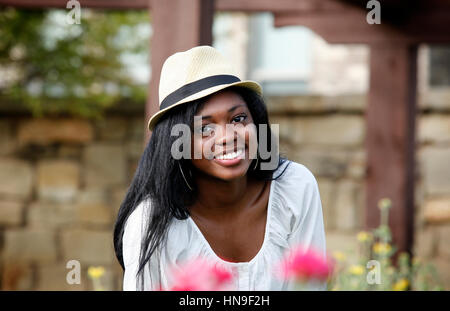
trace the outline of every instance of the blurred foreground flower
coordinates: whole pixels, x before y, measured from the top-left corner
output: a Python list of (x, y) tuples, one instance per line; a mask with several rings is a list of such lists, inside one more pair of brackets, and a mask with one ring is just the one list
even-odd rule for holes
[(349, 267), (348, 271), (350, 274), (357, 275), (361, 275), (365, 273), (365, 267), (361, 265), (353, 265)]
[(384, 198), (380, 200), (379, 199), (378, 206), (380, 210), (385, 210), (391, 208), (392, 204), (392, 201), (388, 198)]
[(362, 231), (357, 234), (357, 240), (360, 242), (366, 242), (371, 241), (372, 237), (372, 234), (366, 231)]
[(98, 267), (94, 267), (92, 266), (88, 268), (88, 274), (90, 278), (94, 279), (102, 277), (104, 275), (105, 271), (104, 267), (100, 266)]
[(278, 269), (276, 271), (282, 279), (294, 279), (297, 284), (304, 284), (309, 281), (317, 282), (318, 281), (327, 281), (328, 278), (332, 273), (334, 262), (331, 258), (326, 258), (314, 249), (306, 249), (300, 245), (291, 249), (276, 268)]
[(377, 254), (388, 254), (391, 252), (392, 248), (390, 244), (388, 243), (378, 242), (373, 245), (373, 251)]
[(172, 273), (173, 283), (169, 290), (172, 291), (211, 291), (234, 290), (232, 283), (233, 278), (231, 273), (225, 269), (203, 259), (199, 258), (188, 261), (179, 267), (174, 267), (171, 269)]
[(101, 277), (105, 274), (105, 270), (104, 267), (100, 266), (96, 267), (94, 266), (90, 266), (88, 269), (88, 275), (90, 279), (91, 279), (93, 283), (93, 287), (95, 291), (100, 291), (104, 290), (104, 289), (101, 283)]
[(340, 251), (334, 251), (332, 255), (335, 260), (340, 262), (345, 261), (347, 256), (346, 255), (346, 254)]
[(409, 285), (409, 281), (407, 279), (403, 278), (399, 280), (393, 285), (393, 290), (396, 291), (404, 291), (408, 289)]

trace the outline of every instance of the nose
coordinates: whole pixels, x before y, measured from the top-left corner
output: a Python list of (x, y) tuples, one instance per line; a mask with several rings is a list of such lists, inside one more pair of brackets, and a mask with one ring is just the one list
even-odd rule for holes
[(234, 127), (224, 125), (217, 128), (219, 129), (216, 133), (215, 145), (224, 149), (221, 150), (227, 150), (235, 147), (235, 143), (237, 139), (237, 133)]

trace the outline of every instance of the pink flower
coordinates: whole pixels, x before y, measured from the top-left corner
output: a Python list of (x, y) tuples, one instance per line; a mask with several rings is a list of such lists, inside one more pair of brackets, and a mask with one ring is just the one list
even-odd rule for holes
[(322, 281), (326, 280), (332, 272), (334, 263), (330, 258), (326, 258), (313, 248), (306, 249), (300, 245), (291, 249), (279, 265), (277, 271), (280, 278), (287, 279), (293, 278), (298, 281), (318, 280)]
[(169, 290), (174, 291), (209, 291), (232, 290), (232, 277), (231, 273), (223, 268), (216, 265), (201, 258), (197, 258), (189, 261), (177, 267), (173, 267), (171, 270), (172, 280), (173, 280), (172, 285)]

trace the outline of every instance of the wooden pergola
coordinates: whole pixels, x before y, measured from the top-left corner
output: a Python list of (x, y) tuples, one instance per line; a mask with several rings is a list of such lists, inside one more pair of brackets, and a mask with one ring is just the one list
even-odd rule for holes
[[(153, 31), (151, 61), (152, 74), (146, 111), (146, 120), (158, 110), (158, 83), (160, 70), (165, 59), (171, 54), (199, 45), (212, 44), (212, 25), (214, 11), (273, 12), (275, 26), (302, 25), (308, 27), (330, 43), (351, 44), (367, 44), (370, 48), (370, 89), (368, 94), (366, 147), (367, 152), (365, 228), (376, 228), (379, 223), (378, 201), (385, 197), (391, 198), (393, 204), (390, 221), (394, 242), (400, 251), (411, 252), (413, 243), (414, 190), (415, 174), (415, 123), (417, 104), (417, 46), (422, 43), (450, 43), (450, 1), (442, 0), (381, 0), (381, 24), (368, 24), (365, 17), (369, 11), (366, 0), (169, 0), (79, 0), (82, 8), (133, 9), (145, 9), (151, 11)], [(66, 0), (0, 0), (0, 6), (13, 6), (19, 8), (66, 8)]]

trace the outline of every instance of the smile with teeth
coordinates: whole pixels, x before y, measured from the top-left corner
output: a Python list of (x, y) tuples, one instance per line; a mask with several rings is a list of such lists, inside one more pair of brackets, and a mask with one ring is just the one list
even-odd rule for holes
[(244, 150), (240, 149), (235, 152), (228, 153), (224, 155), (219, 155), (215, 156), (215, 159), (222, 160), (229, 160), (234, 159), (240, 156), (243, 152), (243, 151)]

